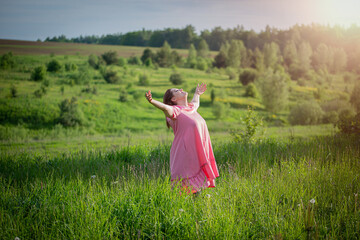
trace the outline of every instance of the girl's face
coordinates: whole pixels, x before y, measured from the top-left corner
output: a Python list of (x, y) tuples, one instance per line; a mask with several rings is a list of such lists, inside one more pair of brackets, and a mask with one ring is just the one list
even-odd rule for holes
[(181, 99), (183, 99), (187, 98), (188, 94), (187, 92), (183, 91), (183, 89), (178, 89), (174, 88), (173, 90), (172, 88), (172, 95), (173, 93), (172, 101), (175, 102)]

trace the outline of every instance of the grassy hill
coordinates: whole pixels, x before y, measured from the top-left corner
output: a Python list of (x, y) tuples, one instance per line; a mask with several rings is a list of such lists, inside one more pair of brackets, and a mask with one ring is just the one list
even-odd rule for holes
[[(161, 100), (166, 89), (174, 87), (181, 88), (189, 92), (190, 101), (197, 83), (205, 82), (208, 86), (208, 90), (201, 98), (201, 106), (198, 111), (206, 120), (213, 139), (221, 141), (230, 139), (229, 130), (243, 128), (240, 118), (246, 114), (248, 105), (254, 107), (259, 117), (264, 119), (267, 136), (311, 135), (328, 134), (334, 131), (331, 125), (304, 127), (292, 127), (288, 123), (289, 108), (276, 114), (266, 112), (260, 98), (244, 97), (245, 88), (237, 79), (229, 79), (226, 70), (213, 68), (206, 71), (184, 68), (162, 68), (128, 64), (124, 66), (113, 65), (106, 68), (115, 71), (120, 80), (115, 84), (107, 84), (100, 71), (90, 67), (87, 61), (89, 54), (100, 55), (107, 51), (116, 51), (120, 57), (140, 56), (145, 48), (137, 47), (93, 45), (62, 43), (50, 43), (4, 40), (0, 40), (0, 53), (12, 51), (16, 64), (14, 68), (0, 71), (0, 92), (1, 110), (4, 117), (0, 125), (1, 133), (2, 149), (11, 147), (20, 148), (26, 148), (31, 145), (36, 149), (46, 149), (58, 146), (61, 150), (66, 145), (70, 137), (75, 144), (71, 147), (76, 149), (78, 145), (82, 146), (86, 143), (99, 146), (119, 145), (139, 142), (146, 143), (169, 142), (172, 138), (172, 132), (166, 128), (163, 113), (148, 104), (144, 96), (145, 91), (151, 90), (155, 99)], [(66, 128), (57, 122), (60, 114), (59, 104), (64, 100), (77, 97), (77, 105), (83, 117), (83, 126), (70, 128)], [(49, 85), (46, 89), (46, 93), (40, 98), (35, 96), (34, 92), (43, 86), (43, 82), (30, 81), (33, 69), (39, 66), (46, 66), (51, 60), (57, 60), (63, 67), (58, 73), (47, 72), (46, 79)], [(303, 99), (311, 99), (319, 89), (311, 85), (300, 86), (296, 81), (289, 82), (291, 92), (289, 106), (293, 105)], [(345, 95), (342, 75), (334, 76), (332, 87), (323, 90), (323, 100)], [(222, 115), (220, 119), (215, 118), (210, 95), (211, 91), (215, 91), (216, 95), (215, 102), (223, 104)], [(175, 72), (180, 73), (186, 81), (181, 85), (172, 85), (169, 79), (170, 75)], [(147, 75), (149, 82), (149, 86), (139, 86), (139, 77), (143, 75)], [(123, 102), (119, 101), (120, 91), (125, 91), (127, 100)], [(76, 65), (76, 70), (65, 70), (65, 65)], [(16, 89), (16, 98), (11, 98), (11, 89)], [(183, 57), (187, 54), (187, 50), (178, 50)]]

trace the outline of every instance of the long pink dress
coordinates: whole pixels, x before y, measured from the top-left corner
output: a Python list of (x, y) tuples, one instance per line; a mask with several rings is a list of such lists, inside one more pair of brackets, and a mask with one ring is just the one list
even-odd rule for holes
[(173, 129), (174, 137), (170, 153), (170, 159), (171, 179), (176, 182), (180, 181), (184, 187), (192, 187), (194, 193), (195, 192), (208, 187), (215, 187), (215, 180), (219, 175), (213, 152), (210, 138), (207, 126), (205, 121), (197, 111), (198, 106), (191, 103), (189, 103), (187, 107), (183, 106), (172, 106), (174, 113), (172, 118), (167, 118), (167, 121)]

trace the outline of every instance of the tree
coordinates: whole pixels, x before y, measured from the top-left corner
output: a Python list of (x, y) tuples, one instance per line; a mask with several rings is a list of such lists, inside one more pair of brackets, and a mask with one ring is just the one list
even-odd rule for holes
[(333, 53), (329, 47), (326, 44), (322, 43), (320, 44), (319, 44), (315, 51), (313, 55), (312, 61), (314, 68), (319, 69), (325, 69), (329, 70), (329, 68), (332, 64), (333, 57)]
[(78, 110), (77, 98), (72, 96), (71, 100), (67, 99), (63, 100), (59, 105), (60, 110), (60, 114), (59, 121), (63, 126), (68, 127), (72, 127), (78, 125), (82, 125), (84, 122), (84, 118), (82, 113), (79, 108)]
[(198, 57), (202, 57), (204, 58), (208, 57), (209, 53), (209, 48), (207, 42), (203, 39), (201, 39), (199, 43), (197, 51), (197, 55)]
[(35, 68), (32, 72), (31, 76), (31, 80), (36, 81), (41, 81), (45, 79), (46, 74), (46, 70), (44, 66), (39, 66)]
[(262, 52), (257, 48), (256, 48), (254, 52), (255, 65), (256, 69), (260, 72), (264, 72), (263, 71), (265, 67), (264, 60), (264, 56)]
[(194, 68), (196, 65), (196, 56), (197, 54), (194, 44), (191, 44), (189, 48), (188, 55), (186, 62), (186, 66), (190, 68)]
[(272, 68), (268, 68), (258, 79), (257, 82), (258, 88), (260, 91), (262, 102), (266, 109), (267, 110), (275, 113), (280, 111), (286, 106), (288, 98), (288, 86), (289, 76), (282, 71), (278, 70), (274, 72)]
[(151, 59), (153, 62), (154, 58), (154, 53), (150, 50), (152, 49), (146, 48), (143, 52), (142, 57), (141, 55), (141, 60), (144, 64), (145, 63), (147, 59)]
[(159, 51), (157, 52), (156, 57), (156, 61), (159, 65), (161, 67), (168, 67), (172, 65), (171, 58), (171, 47), (166, 40), (163, 45)]
[(59, 72), (62, 68), (62, 67), (61, 63), (57, 60), (53, 59), (55, 60), (50, 61), (47, 65), (47, 71), (50, 72)]
[(357, 84), (356, 84), (352, 92), (350, 99), (350, 103), (354, 106), (358, 113), (360, 113), (360, 83), (359, 83)]
[(298, 54), (296, 46), (294, 41), (291, 41), (287, 42), (283, 51), (284, 61), (285, 65), (290, 68), (291, 64), (297, 64), (298, 60)]
[(279, 46), (274, 42), (269, 43), (265, 43), (263, 51), (264, 57), (264, 63), (265, 67), (269, 67), (274, 69), (278, 63), (279, 64), (281, 62), (280, 57), (280, 51)]
[(335, 50), (334, 48), (332, 67), (332, 71), (335, 73), (337, 73), (341, 71), (346, 67), (347, 63), (347, 55), (345, 51), (341, 48), (336, 48)]
[(0, 69), (9, 69), (13, 68), (16, 64), (16, 63), (13, 56), (12, 52), (9, 52), (1, 56), (0, 61)]
[(179, 73), (173, 73), (172, 75), (171, 73), (170, 80), (169, 78), (170, 82), (171, 82), (175, 85), (179, 85), (183, 83), (184, 81), (184, 80), (181, 74)]
[(292, 108), (289, 117), (289, 122), (293, 125), (314, 125), (320, 123), (321, 123), (322, 119), (324, 113), (319, 105), (316, 101), (306, 101), (297, 105)]
[(301, 42), (301, 43), (298, 50), (298, 63), (301, 67), (306, 73), (309, 69), (310, 71), (311, 63), (311, 59), (313, 52), (312, 54), (312, 49), (309, 43), (307, 42)]
[(239, 76), (239, 81), (245, 86), (249, 84), (254, 82), (258, 76), (258, 72), (254, 69), (250, 68), (247, 68), (243, 70)]
[(246, 53), (246, 50), (242, 41), (240, 40), (232, 40), (228, 49), (227, 60), (227, 66), (233, 67), (235, 68), (239, 68), (241, 64), (242, 57), (244, 57)]
[(117, 53), (118, 52), (113, 51), (110, 51), (103, 53), (101, 56), (103, 60), (104, 60), (107, 65), (117, 64), (116, 63), (118, 62)]

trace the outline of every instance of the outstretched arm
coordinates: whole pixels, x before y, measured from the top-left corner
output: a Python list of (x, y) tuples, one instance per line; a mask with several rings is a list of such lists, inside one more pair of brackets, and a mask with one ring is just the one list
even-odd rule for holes
[(152, 98), (151, 92), (149, 89), (149, 91), (145, 93), (145, 96), (149, 102), (150, 103), (157, 108), (163, 111), (166, 116), (172, 118), (173, 116), (173, 111), (172, 107), (168, 105), (153, 99)]
[(194, 96), (191, 102), (192, 103), (198, 107), (199, 107), (200, 103), (200, 95), (202, 95), (206, 90), (206, 84), (202, 83), (201, 85), (198, 84), (196, 88)]

